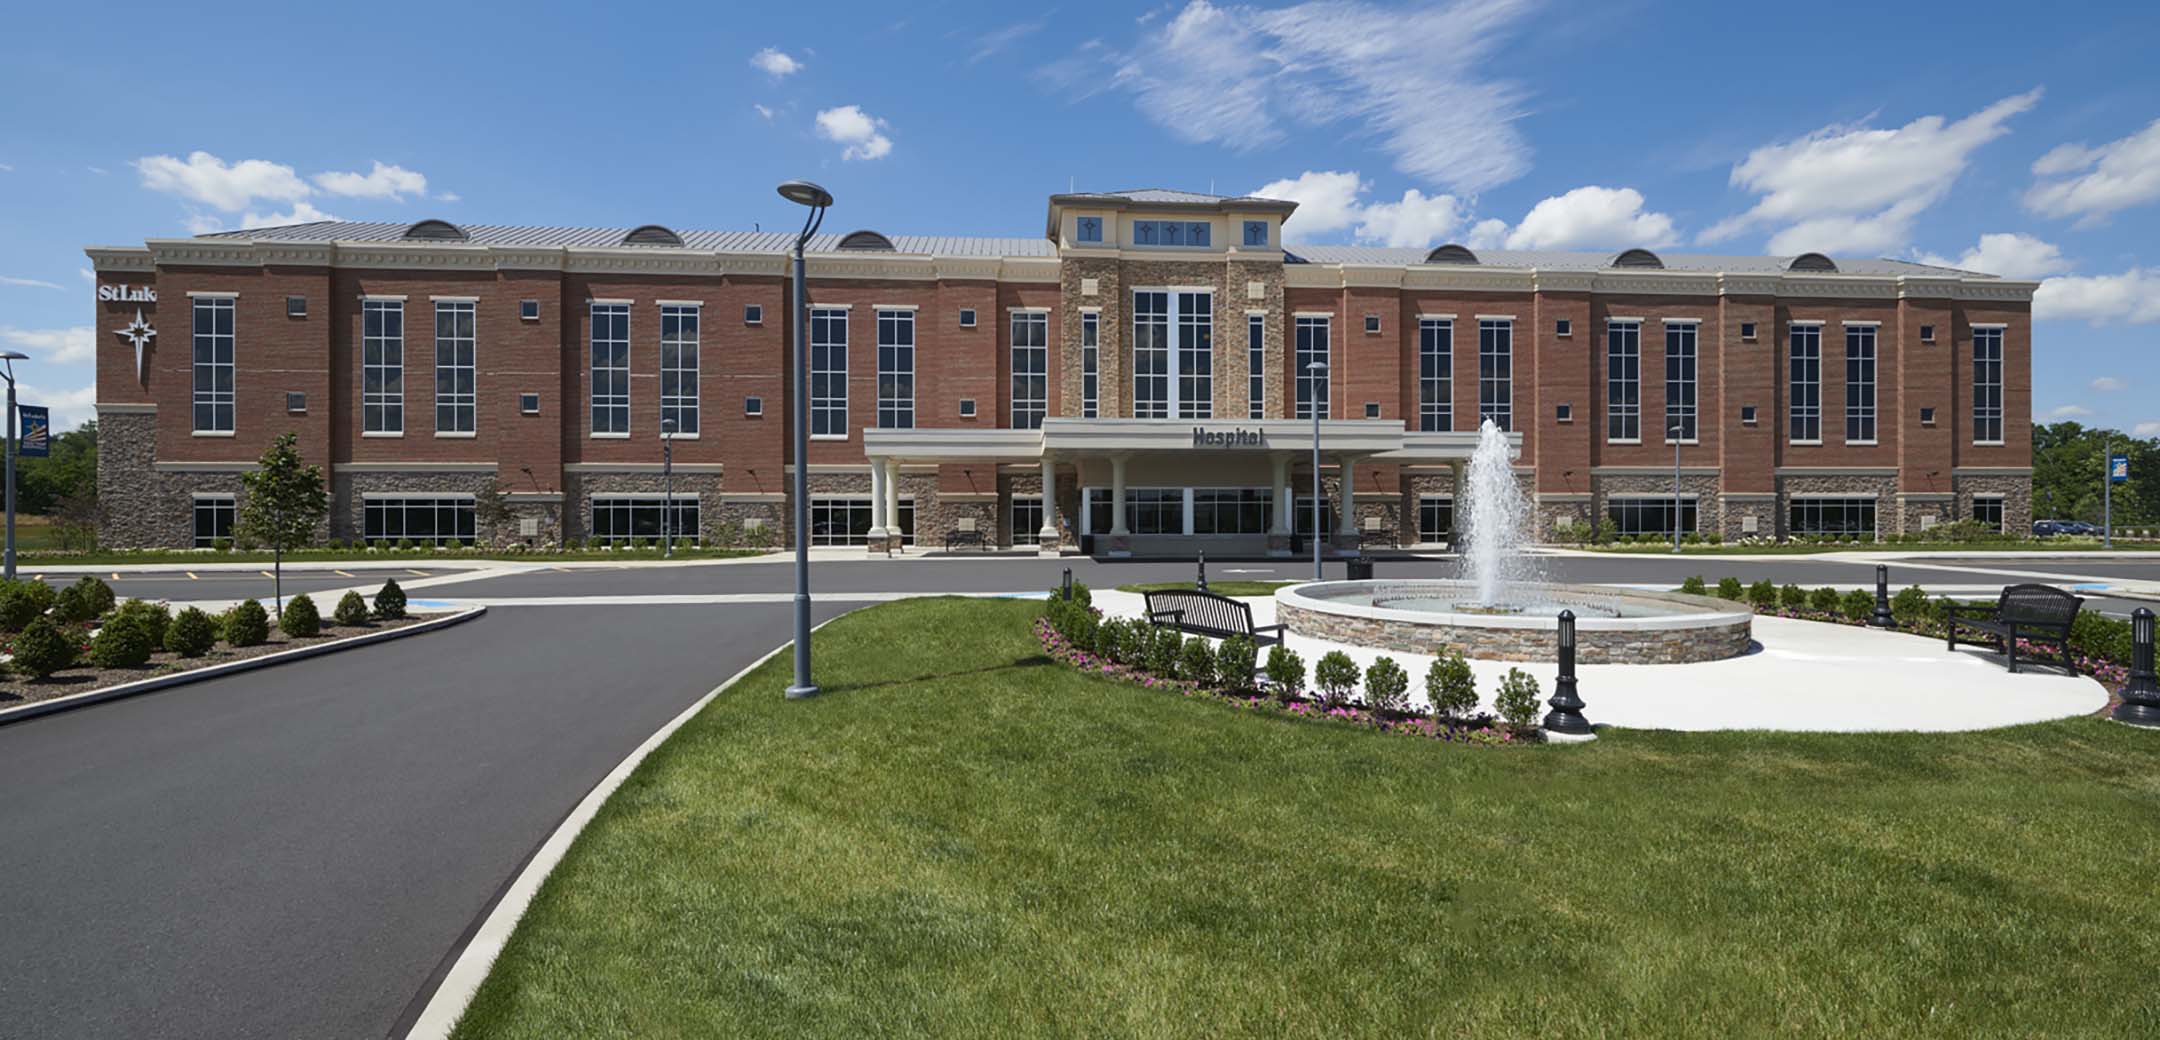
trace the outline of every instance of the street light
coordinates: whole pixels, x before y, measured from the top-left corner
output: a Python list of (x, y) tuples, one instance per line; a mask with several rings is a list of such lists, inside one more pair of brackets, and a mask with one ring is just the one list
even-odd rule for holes
[(16, 383), (11, 364), (17, 360), (28, 360), (28, 355), (14, 351), (0, 351), (0, 372), (6, 380), (5, 519), (4, 577), (12, 582), (16, 574), (16, 482), (15, 477), (17, 450)]
[(829, 191), (812, 182), (796, 180), (782, 183), (776, 190), (783, 198), (808, 208), (810, 212), (794, 243), (792, 341), (795, 358), (793, 378), (793, 504), (795, 549), (794, 642), (794, 682), (784, 691), (787, 699), (813, 697), (818, 691), (811, 678), (810, 635), (811, 601), (809, 591), (808, 546), (808, 359), (805, 334), (807, 311), (804, 250), (808, 239), (817, 231), (833, 198)]
[(672, 528), (672, 471), (671, 464), (672, 442), (677, 426), (676, 420), (672, 417), (662, 418), (663, 472), (663, 510), (660, 527), (664, 548), (664, 558), (672, 558), (673, 533)]
[(1325, 403), (1319, 394), (1319, 380), (1328, 372), (1328, 364), (1322, 360), (1308, 363), (1306, 370), (1311, 374), (1308, 395), (1308, 403), (1313, 422), (1312, 464), (1313, 502), (1313, 561), (1315, 581), (1323, 580), (1321, 542), (1323, 511), (1321, 501), (1322, 489), (1320, 468), (1321, 414)]
[(1674, 456), (1672, 515), (1673, 519), (1673, 553), (1681, 553), (1681, 467), (1680, 454), (1681, 446), (1680, 437), (1684, 427), (1676, 424), (1668, 428), (1668, 437), (1673, 446)]

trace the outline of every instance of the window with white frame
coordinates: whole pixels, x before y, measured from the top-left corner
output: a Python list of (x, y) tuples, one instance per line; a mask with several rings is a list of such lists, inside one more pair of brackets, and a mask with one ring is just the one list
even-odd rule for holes
[(1266, 366), (1265, 340), (1266, 320), (1263, 314), (1249, 314), (1247, 354), (1248, 370), (1248, 419), (1262, 419), (1265, 414), (1266, 392), (1265, 370)]
[(1817, 325), (1792, 325), (1789, 330), (1789, 349), (1788, 354), (1789, 440), (1796, 443), (1819, 443), (1821, 438), (1821, 327)]
[(437, 301), (435, 307), (435, 427), (437, 433), (474, 433), (476, 428), (476, 304), (470, 301)]
[(2004, 498), (2000, 496), (1975, 496), (1971, 503), (1971, 519), (1975, 522), (2000, 531), (2004, 526)]
[(665, 304), (660, 309), (660, 417), (664, 431), (668, 420), (674, 420), (674, 434), (681, 436), (697, 435), (700, 430), (701, 307), (694, 304)]
[(1180, 488), (1128, 488), (1126, 496), (1126, 523), (1129, 534), (1184, 534), (1184, 490)]
[(235, 427), (235, 299), (228, 297), (209, 297), (193, 299), (192, 388), (193, 431), (206, 433), (232, 433)]
[(630, 428), (630, 306), (622, 303), (593, 303), (590, 307), (591, 433), (595, 435), (628, 435)]
[[(1698, 325), (1692, 322), (1665, 324), (1665, 428), (1668, 440), (1695, 441), (1698, 437)], [(1672, 432), (1676, 428), (1680, 431), (1676, 436)]]
[(843, 437), (848, 434), (848, 310), (841, 308), (812, 308), (810, 316), (810, 432), (812, 436)]
[(1640, 441), (1640, 322), (1629, 320), (1607, 322), (1607, 370), (1606, 374), (1608, 441), (1633, 443)]
[(1972, 415), (1973, 441), (1979, 444), (2000, 444), (2004, 440), (2003, 417), (2003, 328), (1976, 327), (1971, 330), (1973, 363)]
[(401, 433), (403, 429), (403, 402), (402, 363), (404, 304), (402, 300), (364, 300), (362, 307), (362, 395), (363, 431), (367, 433)]
[(878, 310), (877, 315), (877, 352), (878, 376), (877, 427), (883, 429), (910, 429), (914, 427), (915, 407), (915, 312), (911, 310)]
[(1180, 292), (1173, 301), (1177, 311), (1178, 349), (1176, 358), (1178, 391), (1177, 414), (1179, 418), (1212, 418), (1212, 344), (1213, 294), (1209, 292)]
[(1876, 531), (1877, 499), (1857, 497), (1795, 498), (1790, 501), (1788, 511), (1788, 533), (1796, 535), (1823, 535), (1874, 538)]
[(1009, 502), (1010, 545), (1036, 545), (1040, 543), (1040, 533), (1044, 520), (1044, 498), (1039, 495), (1013, 495)]
[(1479, 366), (1480, 422), (1491, 420), (1500, 429), (1504, 431), (1512, 429), (1512, 319), (1480, 319)]
[(1272, 490), (1265, 488), (1195, 488), (1193, 492), (1193, 531), (1195, 535), (1264, 534), (1269, 530)]
[[(872, 499), (865, 497), (821, 497), (812, 499), (809, 506), (811, 542), (815, 545), (866, 545), (873, 515)], [(898, 514), (894, 519), (900, 527), (902, 544), (915, 544), (914, 500), (908, 496), (898, 499)]]
[(1449, 319), (1421, 317), (1419, 323), (1419, 430), (1429, 432), (1452, 431), (1452, 377), (1453, 321)]
[(1100, 312), (1088, 311), (1080, 315), (1082, 386), (1082, 415), (1086, 418), (1098, 417), (1100, 390)]
[(1169, 418), (1171, 408), (1170, 293), (1162, 290), (1140, 290), (1134, 292), (1133, 378), (1134, 415), (1139, 418)]
[(211, 548), (231, 541), (236, 517), (236, 497), (227, 496), (199, 496), (193, 499), (193, 545), (198, 548)]
[(1159, 289), (1138, 289), (1133, 292), (1134, 312), (1133, 361), (1134, 415), (1141, 418), (1204, 417), (1212, 416), (1212, 292)]
[[(1294, 318), (1294, 418), (1310, 419), (1317, 415), (1321, 419), (1329, 419), (1332, 366), (1330, 355), (1331, 318), (1325, 315), (1301, 315)], [(1330, 366), (1317, 373), (1310, 369), (1316, 363)]]
[(594, 540), (614, 544), (662, 540), (699, 542), (701, 536), (699, 498), (694, 494), (669, 496), (640, 494), (639, 495), (591, 496), (591, 535)]
[(1847, 326), (1845, 330), (1845, 440), (1849, 443), (1873, 443), (1877, 438), (1876, 388), (1877, 380), (1877, 329), (1872, 326)]
[(1015, 429), (1039, 429), (1047, 413), (1047, 313), (1040, 311), (1013, 311), (1011, 315), (1011, 427)]
[(1454, 524), (1454, 503), (1450, 496), (1421, 496), (1418, 501), (1418, 542), (1428, 544), (1446, 542), (1452, 540)]
[(1606, 501), (1607, 514), (1619, 535), (1673, 535), (1676, 521), (1681, 534), (1697, 531), (1697, 501), (1691, 498), (1677, 499), (1670, 497), (1643, 496), (1639, 497), (1608, 497)]
[(408, 540), (421, 544), (473, 543), (476, 532), (476, 510), (473, 495), (451, 496), (367, 497), (363, 505), (363, 537), (369, 541), (398, 542)]

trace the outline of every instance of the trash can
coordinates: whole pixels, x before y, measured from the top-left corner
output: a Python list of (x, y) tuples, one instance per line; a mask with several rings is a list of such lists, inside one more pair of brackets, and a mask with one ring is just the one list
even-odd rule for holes
[(1368, 558), (1359, 557), (1347, 561), (1347, 576), (1349, 580), (1371, 580), (1373, 576), (1373, 562)]

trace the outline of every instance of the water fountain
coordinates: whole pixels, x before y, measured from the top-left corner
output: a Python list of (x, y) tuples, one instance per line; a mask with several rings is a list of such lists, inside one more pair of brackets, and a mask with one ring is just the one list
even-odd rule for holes
[(1552, 660), (1560, 610), (1571, 610), (1576, 617), (1578, 659), (1584, 663), (1678, 663), (1723, 659), (1749, 651), (1753, 612), (1744, 606), (1706, 597), (1554, 583), (1543, 580), (1536, 557), (1525, 551), (1533, 533), (1534, 507), (1513, 473), (1514, 450), (1506, 433), (1487, 420), (1460, 489), (1465, 543), (1459, 554), (1458, 578), (1319, 582), (1283, 588), (1276, 593), (1277, 618), (1291, 634), (1406, 653), (1434, 654), (1451, 647), (1475, 658), (1532, 661)]

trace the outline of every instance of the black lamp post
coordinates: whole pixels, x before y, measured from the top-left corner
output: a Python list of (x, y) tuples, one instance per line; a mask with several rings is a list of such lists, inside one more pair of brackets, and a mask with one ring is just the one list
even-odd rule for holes
[(14, 351), (0, 351), (0, 376), (6, 379), (5, 480), (5, 522), (4, 577), (12, 582), (16, 575), (16, 483), (15, 476), (18, 440), (18, 431), (16, 400), (16, 383), (12, 368), (13, 360), (28, 360), (28, 355)]
[(784, 693), (789, 700), (813, 696), (819, 691), (811, 678), (810, 631), (811, 606), (808, 559), (809, 531), (808, 446), (808, 356), (806, 340), (807, 309), (804, 249), (808, 239), (816, 232), (834, 198), (826, 189), (807, 181), (790, 181), (777, 186), (779, 195), (810, 210), (793, 248), (793, 272), (792, 343), (794, 351), (792, 429), (794, 472), (792, 509), (795, 541), (794, 648), (794, 680)]
[(1318, 381), (1329, 369), (1325, 361), (1313, 361), (1306, 366), (1309, 376), (1308, 403), (1313, 425), (1312, 461), (1313, 507), (1313, 556), (1314, 578), (1316, 582), (1324, 579), (1321, 543), (1323, 528), (1322, 486), (1320, 468), (1321, 418), (1326, 402), (1321, 396)]
[(1868, 623), (1870, 627), (1885, 628), (1893, 627), (1894, 620), (1890, 607), (1887, 585), (1887, 566), (1878, 564), (1876, 568), (1876, 591), (1874, 611)]
[(1196, 590), (1203, 592), (1208, 591), (1207, 580), (1205, 568), (1205, 557), (1204, 550), (1198, 551), (1196, 584)]
[(1548, 702), (1552, 709), (1543, 720), (1542, 725), (1549, 735), (1556, 734), (1563, 737), (1583, 739), (1594, 737), (1593, 727), (1581, 711), (1586, 703), (1578, 696), (1575, 669), (1576, 644), (1575, 615), (1571, 610), (1562, 610), (1558, 617), (1559, 655), (1559, 670), (1554, 693)]
[(2160, 683), (2155, 674), (2155, 614), (2150, 608), (2138, 607), (2131, 615), (2133, 645), (2132, 662), (2128, 683), (2122, 691), (2123, 703), (2114, 710), (2111, 717), (2116, 721), (2143, 727), (2160, 727)]

